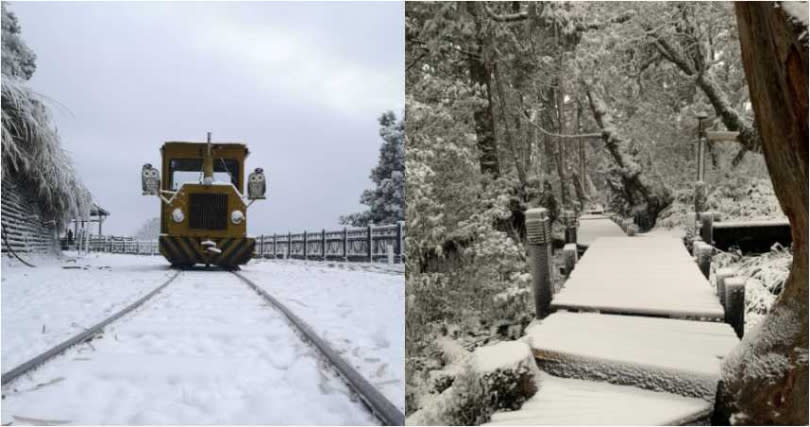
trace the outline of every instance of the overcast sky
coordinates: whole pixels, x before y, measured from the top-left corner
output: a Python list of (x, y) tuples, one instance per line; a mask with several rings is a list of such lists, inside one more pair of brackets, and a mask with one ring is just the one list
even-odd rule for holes
[(111, 212), (104, 233), (132, 235), (145, 220), (159, 215), (158, 199), (141, 195), (140, 173), (143, 163), (160, 164), (159, 146), (166, 140), (204, 141), (206, 131), (211, 131), (215, 141), (240, 141), (249, 144), (248, 172), (262, 166), (269, 175), (269, 200), (255, 202), (248, 212), (249, 234), (337, 228), (339, 216), (364, 209), (359, 203), (360, 192), (370, 187), (369, 172), (376, 165), (380, 143), (377, 119), (384, 110), (394, 110), (399, 117), (404, 107), (404, 4), (396, 3), (59, 3), (11, 3), (11, 10), (18, 15), (24, 40), (37, 54), (37, 69), (29, 85), (51, 101), (55, 123), (80, 176), (100, 205)]

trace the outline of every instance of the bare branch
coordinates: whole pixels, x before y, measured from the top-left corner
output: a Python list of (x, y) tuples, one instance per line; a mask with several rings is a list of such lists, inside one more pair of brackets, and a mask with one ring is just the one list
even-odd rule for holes
[(534, 122), (533, 114), (529, 114), (528, 111), (523, 111), (524, 114), (530, 124), (542, 133), (548, 136), (565, 139), (593, 138), (602, 138), (602, 133), (573, 134), (560, 134), (548, 131), (543, 128)]

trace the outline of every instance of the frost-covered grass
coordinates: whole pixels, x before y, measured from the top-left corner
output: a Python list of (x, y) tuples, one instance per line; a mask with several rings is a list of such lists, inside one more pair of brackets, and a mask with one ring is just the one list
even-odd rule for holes
[(31, 260), (37, 268), (30, 268), (3, 254), (2, 259), (2, 363), (4, 372), (91, 326), (124, 307), (163, 283), (172, 272), (167, 262), (161, 257), (95, 253), (81, 258), (65, 257), (41, 257)]
[(379, 264), (351, 263), (337, 263), (313, 261), (255, 260), (243, 267), (243, 274), (277, 298), (306, 322), (337, 351), (353, 365), (371, 384), (375, 386), (394, 404), (404, 411), (404, 363), (405, 357), (404, 340), (404, 274), (395, 272), (402, 266)]
[(712, 260), (712, 268), (711, 283), (715, 283), (714, 273), (721, 268), (731, 268), (735, 270), (735, 275), (746, 278), (745, 293), (745, 332), (751, 330), (757, 326), (768, 312), (776, 298), (781, 292), (790, 270), (793, 258), (791, 251), (776, 244), (770, 252), (758, 255), (745, 255), (735, 252), (724, 252), (714, 256)]

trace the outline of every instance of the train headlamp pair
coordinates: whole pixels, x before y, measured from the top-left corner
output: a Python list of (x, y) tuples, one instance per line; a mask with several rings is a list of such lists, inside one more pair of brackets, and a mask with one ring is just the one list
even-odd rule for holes
[[(243, 211), (238, 210), (233, 210), (230, 215), (230, 219), (232, 223), (237, 225), (242, 223), (245, 219)], [(183, 223), (185, 216), (181, 208), (178, 207), (173, 210), (171, 215), (174, 222), (179, 223)]]

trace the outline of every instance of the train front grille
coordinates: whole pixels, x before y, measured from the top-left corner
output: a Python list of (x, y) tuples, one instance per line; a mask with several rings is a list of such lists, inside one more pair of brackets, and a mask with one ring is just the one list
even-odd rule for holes
[(189, 194), (189, 225), (192, 229), (215, 230), (223, 230), (227, 228), (227, 204), (228, 198), (227, 194), (217, 194), (199, 193), (199, 194)]

